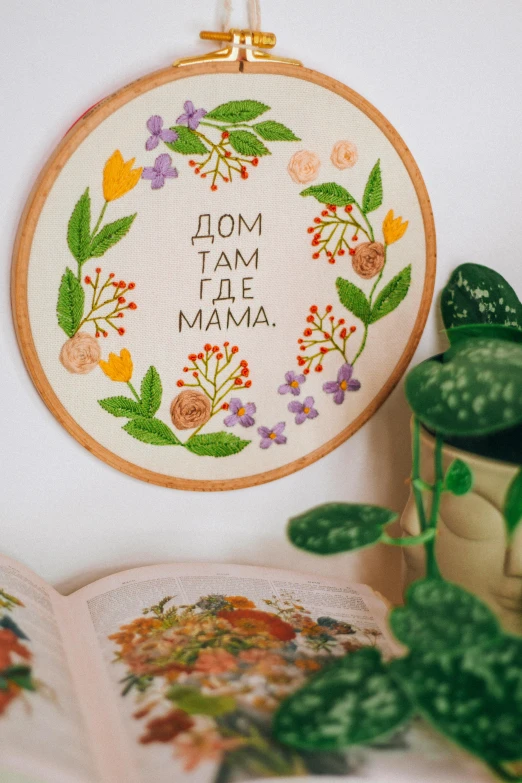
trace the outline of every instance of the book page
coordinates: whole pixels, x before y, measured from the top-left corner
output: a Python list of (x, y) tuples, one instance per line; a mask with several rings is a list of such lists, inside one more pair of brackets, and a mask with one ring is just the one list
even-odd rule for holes
[(412, 770), (412, 780), (460, 783), (472, 770), (476, 781), (491, 780), (474, 761), (455, 752), (417, 725), (407, 727), (385, 742), (344, 753), (302, 753), (282, 747), (271, 736), (271, 718), (279, 703), (335, 658), (365, 646), (379, 646), (387, 656), (394, 651), (386, 626), (387, 605), (368, 587), (299, 574), (253, 567), (187, 564), (136, 569), (97, 582), (73, 595), (75, 609), (92, 629), (91, 650), (97, 657), (95, 672), (99, 690), (112, 694), (111, 719), (119, 722), (118, 740), (111, 743), (111, 781), (169, 783), (173, 780), (194, 783), (239, 783), (276, 777), (295, 780), (321, 775), (323, 781), (346, 776), (351, 780), (405, 781)]
[(61, 609), (66, 610), (65, 599), (30, 571), (7, 558), (0, 557), (0, 780), (16, 780), (16, 774), (51, 783), (91, 783), (98, 780), (68, 662), (61, 630), (63, 619)]

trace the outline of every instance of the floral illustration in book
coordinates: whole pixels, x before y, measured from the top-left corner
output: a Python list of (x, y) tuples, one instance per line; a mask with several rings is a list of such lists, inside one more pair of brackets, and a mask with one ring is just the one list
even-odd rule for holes
[(7, 714), (10, 704), (17, 699), (22, 698), (25, 692), (32, 692), (37, 690), (37, 684), (33, 678), (31, 662), (33, 656), (27, 644), (30, 640), (12, 616), (15, 611), (24, 608), (24, 604), (19, 599), (0, 587), (0, 720)]
[(166, 596), (156, 605), (145, 609), (142, 616), (124, 625), (110, 637), (117, 647), (116, 662), (125, 665), (127, 672), (121, 683), (123, 697), (135, 699), (134, 718), (143, 724), (139, 741), (143, 746), (158, 743), (171, 745), (173, 758), (189, 773), (207, 761), (216, 764), (215, 782), (252, 780), (261, 777), (296, 776), (316, 773), (342, 775), (351, 772), (351, 761), (345, 754), (333, 753), (323, 754), (303, 753), (282, 747), (271, 735), (271, 718), (281, 701), (338, 657), (366, 647), (375, 647), (381, 633), (374, 627), (360, 628), (331, 616), (315, 616), (290, 594), (265, 599), (261, 609), (246, 596), (205, 595), (192, 605), (176, 606), (171, 596)]

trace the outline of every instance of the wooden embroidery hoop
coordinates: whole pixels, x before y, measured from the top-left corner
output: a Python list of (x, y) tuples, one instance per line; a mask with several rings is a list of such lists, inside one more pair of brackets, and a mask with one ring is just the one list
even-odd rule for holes
[[(299, 66), (296, 61), (286, 62), (265, 56), (231, 61), (216, 61), (212, 56), (204, 55), (194, 64), (180, 63), (183, 67), (169, 67), (145, 76), (119, 90), (86, 112), (67, 133), (40, 174), (27, 201), (19, 226), (14, 247), (12, 273), (12, 305), (16, 334), (25, 365), (41, 397), (54, 416), (79, 443), (101, 460), (122, 472), (146, 482), (172, 488), (196, 491), (218, 491), (238, 489), (262, 484), (296, 472), (326, 455), (350, 437), (373, 416), (400, 380), (412, 358), (422, 334), (432, 301), (436, 266), (436, 241), (432, 208), (423, 178), (411, 153), (399, 134), (376, 108), (352, 89), (322, 73)], [(358, 108), (380, 129), (398, 153), (413, 183), (422, 214), (426, 243), (426, 272), (421, 302), (413, 330), (398, 362), (379, 392), (359, 416), (333, 438), (307, 455), (281, 467), (241, 478), (212, 480), (199, 480), (178, 478), (137, 466), (110, 451), (82, 429), (61, 403), (46, 377), (37, 353), (31, 329), (28, 302), (28, 269), (33, 238), (42, 209), (54, 183), (67, 161), (89, 134), (111, 114), (138, 96), (152, 89), (176, 80), (206, 74), (236, 74), (240, 72), (281, 75), (299, 79), (315, 84), (340, 96)]]

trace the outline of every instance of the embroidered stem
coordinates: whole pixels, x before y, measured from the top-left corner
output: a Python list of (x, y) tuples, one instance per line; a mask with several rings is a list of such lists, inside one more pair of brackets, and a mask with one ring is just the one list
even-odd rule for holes
[[(368, 299), (369, 303), (369, 313), (372, 313), (373, 299), (377, 288), (382, 279), (387, 261), (387, 246), (385, 243), (384, 248), (384, 260), (382, 268), (374, 284), (373, 285)], [(369, 328), (369, 323), (364, 323), (364, 332), (362, 341), (359, 349), (351, 365), (353, 365), (363, 352), (366, 346)]]
[(141, 399), (137, 393), (133, 385), (129, 380), (127, 384), (130, 390), (138, 403), (141, 403)]
[(91, 241), (95, 236), (101, 224), (107, 208), (109, 202), (107, 201), (106, 200), (103, 206), (99, 217), (97, 222), (91, 235)]

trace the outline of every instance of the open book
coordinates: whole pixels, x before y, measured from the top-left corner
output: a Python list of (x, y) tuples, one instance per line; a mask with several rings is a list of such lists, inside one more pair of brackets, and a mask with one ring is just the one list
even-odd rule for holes
[(395, 651), (386, 626), (387, 604), (368, 587), (291, 572), (253, 567), (201, 564), (165, 565), (135, 569), (104, 578), (65, 598), (24, 567), (0, 556), (0, 783), (173, 783), (237, 783), (275, 778), (296, 780), (322, 775), (321, 781), (348, 781), (462, 783), (492, 780), (479, 764), (447, 744), (416, 722), (376, 745), (340, 753), (297, 752), (279, 745), (271, 736), (271, 717), (280, 702), (335, 657), (366, 646), (378, 646), (388, 655)]

